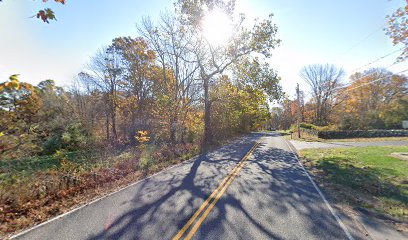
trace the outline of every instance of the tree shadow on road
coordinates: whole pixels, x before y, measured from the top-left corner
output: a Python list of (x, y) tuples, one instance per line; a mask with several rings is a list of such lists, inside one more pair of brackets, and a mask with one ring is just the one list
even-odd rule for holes
[[(239, 239), (253, 239), (259, 238), (276, 239), (299, 238), (311, 236), (316, 238), (328, 236), (332, 239), (344, 239), (345, 236), (299, 165), (291, 152), (276, 148), (267, 147), (261, 144), (234, 181), (196, 233), (195, 238), (216, 238), (228, 233), (229, 237)], [(254, 133), (221, 148), (211, 153), (199, 156), (193, 163), (189, 162), (148, 179), (134, 186), (134, 196), (130, 202), (122, 201), (118, 203), (118, 212), (122, 212), (104, 230), (88, 239), (158, 239), (171, 239), (184, 225), (198, 208), (252, 146), (258, 138), (270, 134), (264, 133)]]
[[(116, 239), (129, 238), (133, 239), (142, 238), (157, 238), (157, 232), (149, 232), (148, 228), (161, 225), (162, 231), (160, 234), (164, 239), (169, 239), (177, 232), (201, 204), (211, 193), (228, 173), (239, 161), (252, 146), (261, 134), (259, 133), (253, 133), (210, 153), (198, 156), (194, 161), (181, 164), (181, 166), (169, 170), (161, 174), (143, 181), (138, 185), (131, 202), (122, 202), (121, 205), (128, 205), (129, 209), (125, 213), (120, 215), (110, 224), (109, 228), (88, 239)], [(184, 207), (177, 208), (181, 203)], [(168, 225), (175, 225), (167, 227)]]
[[(227, 231), (237, 238), (244, 239), (254, 238), (254, 234), (262, 239), (288, 239), (311, 238), (321, 238), (330, 234), (330, 239), (345, 239), (346, 237), (339, 225), (322, 200), (292, 153), (281, 149), (268, 147), (262, 144), (254, 154), (253, 160), (250, 161), (232, 185), (230, 190), (217, 204), (217, 210), (202, 226), (196, 235), (204, 237), (213, 229), (217, 231)], [(252, 226), (246, 226), (240, 223), (240, 220), (233, 217), (227, 217), (231, 208), (237, 210), (236, 218), (243, 218), (250, 221), (243, 221), (245, 224), (249, 222)], [(213, 236), (222, 236), (223, 232), (214, 232)], [(217, 228), (218, 225), (224, 225), (226, 228)], [(292, 230), (287, 232), (288, 228)]]

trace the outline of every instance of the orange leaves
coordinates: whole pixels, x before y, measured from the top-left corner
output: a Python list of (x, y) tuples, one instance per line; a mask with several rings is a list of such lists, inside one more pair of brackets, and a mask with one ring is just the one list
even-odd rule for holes
[(48, 23), (49, 23), (49, 20), (56, 20), (54, 12), (49, 8), (45, 8), (47, 9), (41, 10), (39, 11), (36, 16), (37, 18), (41, 18), (42, 21)]
[[(49, 23), (49, 20), (57, 20), (53, 11), (49, 8), (46, 8), (42, 10), (39, 10), (37, 14), (35, 15), (36, 17), (41, 19), (44, 22)], [(66, 2), (66, 0), (53, 0), (58, 3), (65, 4)], [(43, 0), (44, 3), (48, 1), (49, 0)]]
[(9, 81), (8, 81), (1, 83), (0, 84), (0, 93), (1, 93), (6, 90), (17, 90), (17, 91), (23, 88), (29, 91), (33, 91), (34, 89), (32, 85), (28, 83), (20, 82), (18, 78), (19, 74), (14, 74), (9, 77)]
[(385, 28), (386, 33), (391, 39), (394, 45), (400, 44), (400, 43), (405, 46), (403, 51), (399, 57), (398, 56), (397, 61), (401, 61), (407, 58), (408, 58), (408, 1), (406, 5), (404, 8), (400, 8), (395, 11), (391, 16), (387, 16), (388, 23), (386, 29)]
[[(66, 0), (53, 0), (58, 3), (65, 4), (66, 2)], [(44, 3), (49, 1), (47, 0), (42, 0)]]
[(149, 135), (148, 137), (148, 132), (144, 130), (140, 130), (142, 131), (138, 131), (135, 137), (135, 138), (138, 142), (143, 144), (144, 143), (148, 142), (150, 139)]
[(15, 90), (19, 90), (21, 87), (21, 85), (18, 79), (18, 74), (15, 74), (9, 77), (9, 81), (2, 83), (0, 83), (0, 93), (1, 93), (5, 90), (10, 90), (14, 89)]

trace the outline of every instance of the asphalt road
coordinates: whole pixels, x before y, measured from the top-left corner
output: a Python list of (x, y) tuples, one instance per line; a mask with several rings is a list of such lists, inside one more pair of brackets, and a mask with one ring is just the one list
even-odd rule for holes
[(284, 139), (272, 133), (252, 133), (217, 150), (183, 163), (137, 183), (123, 190), (40, 226), (17, 237), (17, 239), (126, 239), (171, 239), (187, 222), (257, 141), (262, 137), (259, 145), (245, 163), (240, 171), (195, 233), (194, 239), (347, 239), (346, 234), (297, 161)]

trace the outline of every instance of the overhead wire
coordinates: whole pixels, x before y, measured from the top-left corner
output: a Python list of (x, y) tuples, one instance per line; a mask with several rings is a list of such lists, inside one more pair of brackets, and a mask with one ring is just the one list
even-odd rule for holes
[(341, 54), (340, 58), (346, 55), (352, 50), (361, 44), (372, 36), (380, 30), (381, 30), (386, 26), (384, 25), (381, 26), (367, 35), (366, 36), (351, 47), (345, 51)]
[[(368, 63), (364, 65), (359, 67), (352, 70), (351, 72), (355, 72), (361, 69), (371, 65), (375, 63), (392, 55), (404, 49), (405, 48), (401, 48), (396, 50), (395, 50), (387, 54), (376, 59), (375, 60)], [(394, 63), (389, 66), (389, 67), (396, 64), (397, 63)]]
[[(349, 89), (346, 89), (345, 92), (353, 90), (376, 82), (389, 78), (391, 76), (385, 76), (380, 78), (379, 78), (363, 84), (357, 86)], [(338, 90), (350, 87), (352, 83), (350, 83), (345, 86), (337, 87), (339, 88), (335, 88), (332, 90)], [(396, 73), (394, 74), (400, 74), (408, 71), (408, 69), (406, 69)], [(355, 82), (364, 78), (365, 76), (362, 77), (355, 80), (353, 81)]]

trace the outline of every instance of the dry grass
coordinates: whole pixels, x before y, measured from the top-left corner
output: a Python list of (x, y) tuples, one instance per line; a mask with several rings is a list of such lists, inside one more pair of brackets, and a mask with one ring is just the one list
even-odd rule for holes
[(148, 160), (150, 164), (144, 165), (140, 165), (140, 152), (137, 150), (126, 151), (114, 156), (110, 156), (109, 159), (102, 159), (98, 162), (93, 162), (92, 167), (84, 165), (89, 165), (86, 161), (80, 164), (70, 161), (66, 159), (62, 160), (58, 168), (53, 167), (46, 169), (41, 169), (29, 175), (16, 175), (14, 180), (9, 182), (1, 182), (0, 187), (0, 239), (37, 224), (45, 221), (50, 218), (68, 211), (80, 205), (107, 194), (140, 179), (183, 161), (198, 153), (199, 147), (189, 144), (180, 144), (176, 146), (166, 146), (153, 150), (151, 156)]

